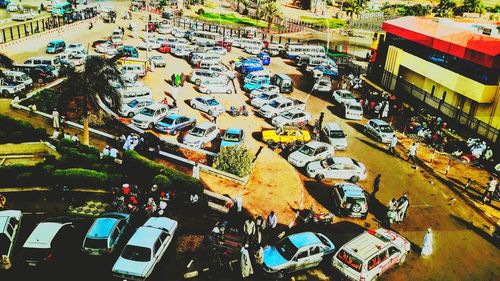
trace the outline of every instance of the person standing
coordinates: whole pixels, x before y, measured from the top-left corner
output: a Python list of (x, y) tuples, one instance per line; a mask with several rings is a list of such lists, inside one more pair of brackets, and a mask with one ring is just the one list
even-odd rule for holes
[(421, 256), (423, 257), (427, 257), (431, 255), (433, 251), (433, 233), (431, 228), (428, 228), (428, 229), (424, 237), (423, 244), (421, 252)]
[(400, 223), (403, 221), (407, 214), (407, 212), (409, 205), (409, 200), (407, 195), (406, 193), (398, 200), (397, 205), (398, 203), (397, 212), (397, 217), (396, 222)]
[(242, 247), (240, 251), (241, 255), (240, 263), (241, 267), (241, 272), (242, 278), (247, 278), (251, 275), (253, 274), (253, 269), (250, 258), (248, 250), (248, 244), (247, 244), (243, 247)]
[(387, 118), (389, 113), (390, 105), (389, 107), (389, 102), (387, 101), (385, 101), (384, 106), (383, 108), (381, 117), (383, 118)]
[(110, 149), (109, 145), (106, 145), (102, 152), (102, 156), (110, 156)]
[(193, 167), (192, 173), (192, 177), (193, 177), (199, 180), (200, 176), (200, 170), (199, 165), (196, 161)]
[(180, 75), (181, 74), (175, 74), (175, 83), (176, 87), (179, 87), (180, 85), (181, 80)]
[(186, 80), (186, 75), (182, 72), (180, 76), (180, 83), (181, 87), (183, 87)]
[(78, 136), (76, 132), (73, 137), (71, 139), (73, 142), (78, 143), (80, 142)]
[(398, 139), (396, 135), (394, 134), (389, 145), (389, 151), (394, 157), (396, 154), (396, 148), (398, 141)]
[(484, 204), (492, 201), (491, 200), (491, 199), (496, 190), (497, 185), (498, 183), (496, 179), (492, 177), (490, 177), (490, 182), (489, 180), (488, 186), (483, 196), (483, 200), (482, 204)]
[(319, 131), (321, 131), (323, 122), (324, 120), (324, 112), (321, 112), (320, 115), (318, 122), (318, 127)]
[(171, 82), (173, 87), (177, 87), (176, 86), (175, 82), (176, 78), (175, 74), (172, 74), (171, 78)]
[(212, 122), (215, 124), (217, 124), (217, 114), (214, 112), (211, 116)]
[(245, 243), (250, 243), (253, 239), (255, 232), (256, 228), (255, 223), (252, 219), (248, 218), (249, 219), (245, 220), (243, 228), (244, 233), (244, 237)]
[(390, 200), (388, 206), (387, 217), (389, 222), (389, 226), (396, 221), (397, 215), (397, 211), (396, 213), (397, 207), (397, 202), (395, 198), (394, 198)]
[(411, 160), (414, 166), (415, 165), (416, 167), (416, 156), (417, 148), (416, 143), (413, 143), (411, 147), (409, 148), (408, 153), (408, 157), (407, 161), (409, 161)]
[(274, 211), (271, 211), (270, 215), (267, 218), (266, 227), (271, 229), (275, 229), (277, 225), (277, 217)]
[(260, 215), (259, 214), (256, 218), (255, 222), (256, 232), (256, 243), (260, 245), (262, 241), (262, 237), (263, 231), (265, 228), (265, 222), (262, 216)]
[(57, 108), (54, 108), (53, 112), (52, 113), (53, 128), (58, 129), (60, 126), (60, 116), (58, 110), (57, 112)]
[(372, 197), (373, 195), (374, 197), (379, 190), (381, 177), (381, 174), (378, 174), (374, 181), (373, 188)]

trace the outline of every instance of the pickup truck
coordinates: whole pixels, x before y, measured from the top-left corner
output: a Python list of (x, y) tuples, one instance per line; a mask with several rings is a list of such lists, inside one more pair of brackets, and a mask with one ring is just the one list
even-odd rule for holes
[(299, 128), (291, 126), (284, 126), (283, 128), (279, 128), (270, 130), (264, 130), (262, 133), (262, 140), (269, 145), (276, 143), (304, 143), (310, 141), (311, 137), (309, 131), (305, 130), (300, 130)]
[(278, 98), (266, 105), (262, 106), (258, 112), (258, 114), (266, 118), (273, 118), (281, 113), (294, 109), (305, 111), (306, 107), (305, 103), (301, 101), (294, 99), (290, 98), (286, 98)]
[(23, 82), (14, 82), (10, 80), (4, 79), (0, 79), (0, 92), (2, 96), (14, 96), (20, 94), (25, 90), (25, 86)]

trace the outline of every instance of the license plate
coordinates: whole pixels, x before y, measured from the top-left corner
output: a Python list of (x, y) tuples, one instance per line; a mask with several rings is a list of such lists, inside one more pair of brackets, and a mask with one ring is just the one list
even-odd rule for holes
[(28, 265), (31, 266), (36, 266), (37, 264), (33, 262), (29, 262)]

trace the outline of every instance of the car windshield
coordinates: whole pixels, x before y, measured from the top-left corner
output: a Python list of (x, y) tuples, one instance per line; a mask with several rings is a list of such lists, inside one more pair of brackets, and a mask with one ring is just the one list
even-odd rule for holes
[(350, 93), (342, 93), (341, 96), (345, 99), (354, 99), (354, 96)]
[(122, 258), (130, 260), (142, 262), (146, 262), (150, 260), (151, 256), (151, 250), (147, 248), (131, 245), (126, 245), (121, 255)]
[(351, 159), (354, 165), (355, 165), (359, 167), (360, 166), (358, 162), (356, 160), (352, 159)]
[(330, 137), (333, 138), (344, 138), (345, 136), (345, 135), (343, 131), (330, 131)]
[(285, 238), (277, 243), (275, 247), (279, 254), (287, 260), (291, 260), (298, 250), (296, 246), (291, 242), (289, 238)]
[(47, 46), (47, 47), (52, 48), (56, 45), (52, 43), (49, 43)]
[(216, 106), (220, 104), (214, 99), (210, 99), (208, 100), (207, 101), (208, 105), (212, 106)]
[(274, 102), (269, 103), (270, 106), (274, 108), (278, 108), (280, 105), (281, 104), (276, 101), (272, 101)]
[(104, 249), (108, 247), (107, 243), (107, 239), (101, 239), (87, 238), (86, 237), (84, 246), (85, 248), (96, 249)]
[(289, 112), (284, 112), (282, 115), (283, 118), (288, 119), (292, 119), (293, 117), (293, 113)]
[(175, 119), (168, 117), (164, 117), (166, 118), (163, 118), (160, 122), (164, 124), (171, 125), (174, 123)]
[(308, 156), (312, 156), (314, 153), (315, 149), (314, 149), (307, 145), (303, 145), (299, 150), (299, 152)]
[(348, 253), (344, 250), (342, 250), (337, 254), (337, 258), (345, 264), (347, 265), (358, 272), (361, 272), (362, 262), (362, 261), (352, 255)]
[(155, 60), (162, 60), (164, 59), (160, 56), (153, 56), (152, 59)]
[(155, 110), (148, 108), (144, 108), (140, 113), (147, 116), (151, 116), (150, 117), (154, 115), (155, 111)]
[(192, 129), (189, 134), (195, 136), (199, 137), (203, 137), (205, 132), (205, 129), (199, 128), (200, 127), (196, 127)]
[(334, 162), (333, 158), (328, 158), (326, 159), (321, 162), (323, 167), (326, 168), (336, 163)]
[(231, 133), (226, 133), (224, 137), (224, 141), (235, 142), (239, 142), (239, 134)]
[(350, 105), (349, 108), (349, 110), (356, 111), (362, 111), (362, 107), (359, 105)]
[[(129, 107), (134, 108), (139, 104), (139, 101), (135, 100), (134, 100), (128, 103), (128, 105)], [(118, 86), (119, 88), (119, 85)]]
[(392, 128), (390, 126), (384, 125), (380, 125), (382, 126), (379, 126), (381, 132), (384, 133), (390, 133), (392, 132)]
[(271, 96), (269, 94), (263, 93), (264, 94), (260, 94), (259, 97), (261, 99), (265, 100), (269, 100)]

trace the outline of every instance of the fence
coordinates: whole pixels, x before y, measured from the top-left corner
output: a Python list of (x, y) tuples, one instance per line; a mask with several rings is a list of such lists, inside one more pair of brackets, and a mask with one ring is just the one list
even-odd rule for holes
[(90, 8), (88, 8), (65, 17), (59, 17), (55, 16), (37, 19), (20, 23), (19, 24), (3, 28), (0, 29), (0, 43), (6, 43), (21, 39), (36, 34), (49, 30), (56, 29), (65, 25), (70, 24), (75, 22), (92, 18), (97, 15), (97, 10)]
[(349, 28), (352, 29), (361, 29), (375, 31), (381, 31), (383, 22), (389, 20), (400, 17), (401, 16), (395, 15), (384, 15), (386, 16), (371, 18), (353, 20), (349, 21)]
[(417, 87), (413, 84), (387, 71), (375, 70), (371, 64), (368, 69), (368, 75), (371, 80), (386, 89), (393, 92), (397, 95), (416, 107), (424, 109), (437, 115), (442, 115), (449, 126), (459, 129), (463, 129), (466, 135), (478, 135), (494, 143), (498, 140), (499, 130), (452, 105), (445, 102), (422, 89)]

